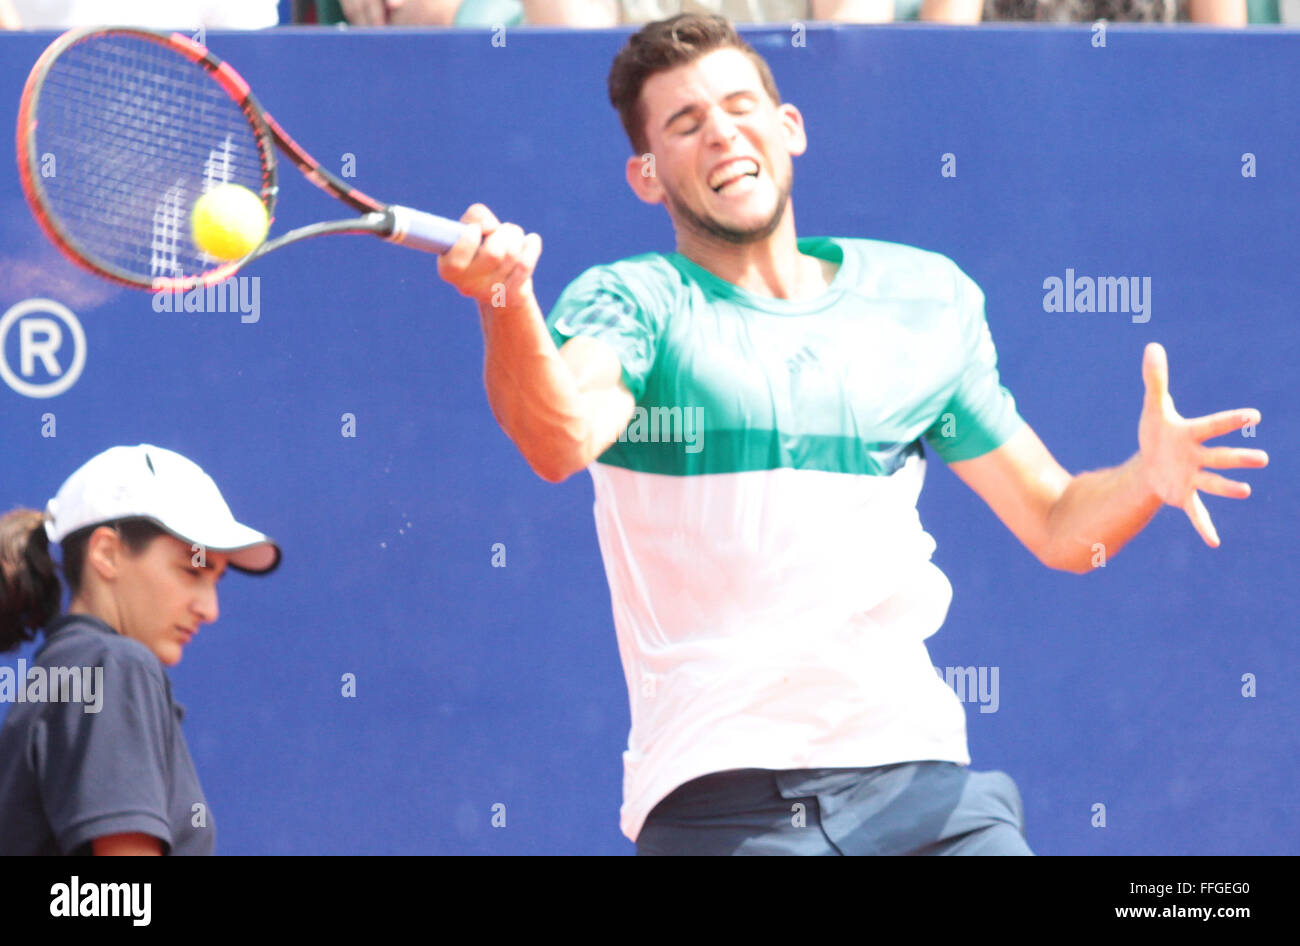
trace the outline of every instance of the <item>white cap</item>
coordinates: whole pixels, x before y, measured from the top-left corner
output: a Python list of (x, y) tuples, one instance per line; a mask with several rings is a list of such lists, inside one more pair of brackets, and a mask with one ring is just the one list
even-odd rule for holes
[(213, 480), (196, 464), (180, 454), (148, 444), (112, 447), (92, 458), (70, 476), (45, 508), (45, 530), (51, 542), (59, 542), (82, 528), (127, 518), (145, 518), (187, 543), (230, 555), (230, 565), (249, 573), (268, 573), (280, 563), (281, 551), (271, 538), (236, 521)]

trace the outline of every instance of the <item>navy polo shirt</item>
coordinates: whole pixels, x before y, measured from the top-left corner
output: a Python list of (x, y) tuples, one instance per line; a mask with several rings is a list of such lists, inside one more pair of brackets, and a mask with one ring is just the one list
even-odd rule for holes
[(143, 644), (121, 635), (99, 619), (79, 614), (60, 616), (46, 628), (45, 641), (29, 665), (27, 678), (16, 682), (31, 691), (32, 668), (102, 668), (102, 683), (93, 703), (85, 691), (80, 702), (54, 702), (49, 687), (44, 700), (12, 703), (0, 731), (0, 855), (90, 854), (93, 838), (126, 833), (144, 833), (162, 840), (164, 853), (182, 855), (212, 855), (216, 831), (181, 729), (184, 709), (173, 700), (169, 678), (157, 657)]

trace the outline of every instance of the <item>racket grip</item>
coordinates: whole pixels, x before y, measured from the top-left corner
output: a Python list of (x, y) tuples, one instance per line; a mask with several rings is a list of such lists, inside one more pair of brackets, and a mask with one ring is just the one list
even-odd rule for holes
[(400, 205), (391, 205), (386, 209), (392, 224), (387, 240), (413, 249), (436, 254), (445, 253), (459, 238), (466, 226), (462, 223)]

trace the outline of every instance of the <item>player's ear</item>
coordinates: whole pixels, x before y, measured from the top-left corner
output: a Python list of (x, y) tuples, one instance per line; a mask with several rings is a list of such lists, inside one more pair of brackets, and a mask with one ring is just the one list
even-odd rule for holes
[(628, 158), (625, 168), (627, 182), (638, 198), (647, 203), (656, 204), (663, 201), (663, 189), (658, 179), (655, 154), (648, 152), (641, 155), (634, 155)]
[(92, 570), (103, 581), (112, 581), (116, 579), (120, 571), (124, 550), (120, 534), (114, 529), (108, 526), (101, 526), (95, 529), (87, 541), (83, 571)]
[(785, 103), (777, 107), (779, 119), (786, 138), (788, 152), (795, 157), (801, 155), (807, 150), (807, 138), (802, 115), (795, 105)]

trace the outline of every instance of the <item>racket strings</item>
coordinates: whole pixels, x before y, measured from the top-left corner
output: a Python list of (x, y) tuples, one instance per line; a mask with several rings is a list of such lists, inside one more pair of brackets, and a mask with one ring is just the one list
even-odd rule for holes
[(194, 202), (216, 183), (236, 183), (260, 194), (264, 181), (262, 155), (249, 118), (201, 66), (162, 44), (127, 35), (98, 36), (66, 49), (51, 65), (39, 97), (35, 137), (36, 169), (51, 211), (72, 247), (98, 266), (141, 279), (194, 276), (214, 268), (216, 261), (193, 245), (189, 220)]

